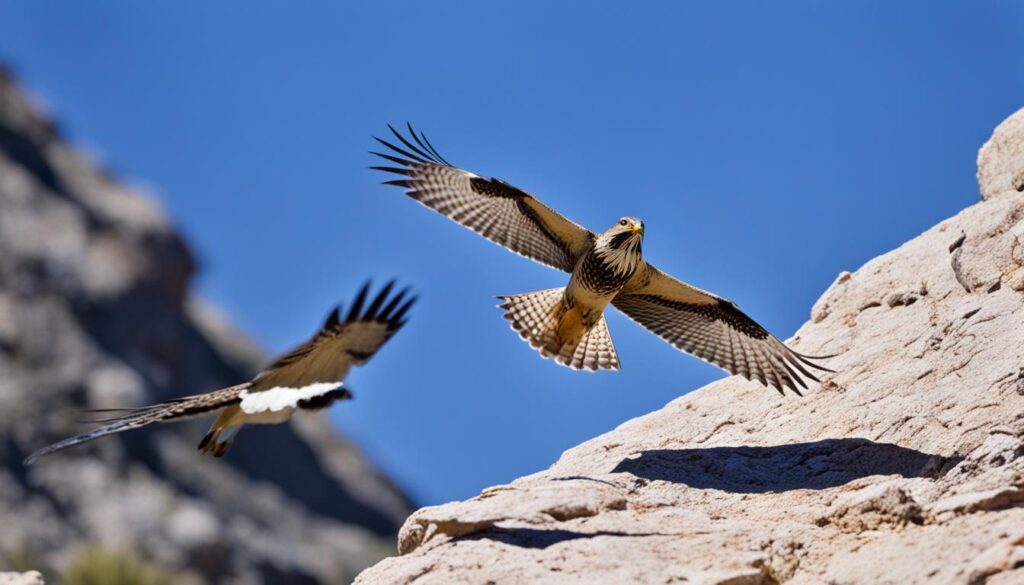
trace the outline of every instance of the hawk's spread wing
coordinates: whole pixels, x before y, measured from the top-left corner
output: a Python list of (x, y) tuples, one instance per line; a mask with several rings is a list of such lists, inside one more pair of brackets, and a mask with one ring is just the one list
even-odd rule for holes
[(390, 149), (392, 153), (372, 153), (401, 166), (397, 167), (384, 166), (372, 168), (402, 175), (406, 178), (385, 182), (408, 189), (405, 193), (414, 199), (516, 253), (561, 270), (571, 273), (577, 260), (592, 244), (595, 234), (562, 216), (527, 193), (498, 179), (481, 177), (451, 165), (438, 154), (423, 134), (419, 135), (409, 126), (412, 142), (388, 126), (406, 149), (378, 138), (379, 142)]
[(798, 387), (807, 388), (801, 376), (818, 381), (806, 366), (825, 371), (831, 371), (812, 362), (812, 358), (793, 351), (744, 313), (732, 302), (684, 283), (645, 263), (612, 302), (615, 307), (650, 331), (676, 347), (735, 374), (757, 380), (782, 392), (785, 386), (800, 394)]
[(251, 395), (261, 391), (276, 388), (299, 389), (310, 388), (314, 385), (337, 385), (353, 365), (362, 365), (379, 350), (381, 346), (405, 324), (404, 317), (416, 298), (405, 299), (407, 289), (388, 299), (394, 283), (390, 281), (366, 307), (369, 285), (364, 285), (342, 321), (340, 305), (332, 311), (321, 329), (307, 342), (279, 358), (254, 378), (246, 393)]

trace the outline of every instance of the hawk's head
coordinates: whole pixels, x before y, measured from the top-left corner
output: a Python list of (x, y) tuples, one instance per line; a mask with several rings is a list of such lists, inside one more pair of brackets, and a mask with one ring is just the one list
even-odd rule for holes
[(640, 262), (641, 254), (641, 247), (644, 231), (644, 225), (641, 220), (631, 217), (623, 217), (599, 236), (595, 244), (595, 251), (604, 258), (611, 267), (622, 273), (631, 273)]
[(626, 216), (620, 219), (602, 234), (601, 239), (606, 240), (609, 247), (615, 249), (621, 249), (625, 247), (636, 247), (638, 250), (644, 234), (644, 223), (640, 219)]

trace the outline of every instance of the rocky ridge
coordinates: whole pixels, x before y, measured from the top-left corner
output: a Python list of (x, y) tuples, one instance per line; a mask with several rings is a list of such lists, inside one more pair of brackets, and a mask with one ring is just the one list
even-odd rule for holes
[(811, 318), (790, 341), (797, 350), (813, 355), (838, 354), (827, 363), (837, 370), (803, 398), (780, 396), (737, 377), (720, 380), (564, 453), (551, 468), (487, 490), (471, 500), (420, 509), (407, 520), (399, 535), (399, 555), (385, 560), (358, 576), (361, 585), (418, 583), (694, 583), (724, 585), (909, 583), (1024, 584), (1024, 109), (1001, 124), (979, 155), (981, 201), (852, 273), (842, 272), (812, 309)]
[(410, 506), (402, 493), (371, 467), (352, 446), (336, 435), (322, 416), (297, 417), (293, 424), (250, 429), (225, 460), (197, 456), (195, 446), (210, 421), (154, 427), (96, 442), (46, 458), (31, 468), (22, 467), (21, 459), (36, 448), (87, 428), (77, 422), (85, 409), (142, 405), (232, 384), (251, 376), (264, 357), (189, 291), (195, 264), (188, 248), (154, 201), (124, 186), (62, 140), (56, 125), (27, 99), (8, 72), (0, 68), (0, 520), (0, 569), (40, 569), (50, 581), (90, 547), (129, 552), (175, 575), (175, 583), (348, 583), (360, 570), (385, 555)]

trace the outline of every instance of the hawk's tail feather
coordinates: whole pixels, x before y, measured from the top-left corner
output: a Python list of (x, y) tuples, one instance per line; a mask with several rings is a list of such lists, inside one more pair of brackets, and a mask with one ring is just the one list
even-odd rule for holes
[(92, 431), (69, 438), (35, 451), (25, 459), (24, 464), (30, 465), (43, 456), (105, 436), (145, 426), (156, 423), (182, 419), (207, 413), (238, 401), (239, 392), (250, 384), (246, 383), (204, 394), (182, 398), (151, 406), (144, 407), (130, 411), (124, 416), (108, 420), (106, 424)]
[(602, 369), (619, 370), (621, 366), (610, 333), (605, 316), (603, 314), (598, 321), (583, 336), (571, 355), (568, 355), (567, 346), (563, 347), (559, 362), (565, 364), (574, 369), (582, 369), (595, 370)]
[(553, 288), (517, 295), (498, 297), (504, 302), (498, 306), (506, 311), (504, 317), (518, 334), (543, 356), (573, 369), (583, 369), (593, 371), (604, 369), (619, 370), (620, 364), (604, 316), (588, 329), (584, 327), (577, 312), (564, 308), (564, 288)]

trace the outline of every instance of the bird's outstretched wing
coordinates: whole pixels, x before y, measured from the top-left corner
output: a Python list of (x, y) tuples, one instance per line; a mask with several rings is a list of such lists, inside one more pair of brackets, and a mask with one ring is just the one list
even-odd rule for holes
[(379, 138), (374, 138), (389, 149), (391, 153), (372, 153), (400, 166), (379, 166), (371, 168), (401, 175), (402, 179), (385, 182), (405, 189), (408, 196), (512, 251), (552, 267), (568, 272), (572, 271), (578, 258), (589, 249), (596, 235), (552, 210), (528, 193), (498, 179), (484, 178), (453, 166), (441, 157), (422, 133), (418, 135), (409, 125), (410, 138), (406, 138), (389, 126), (391, 131), (404, 148)]
[[(351, 398), (351, 394), (341, 387), (341, 381), (352, 365), (363, 365), (396, 332), (405, 324), (405, 316), (416, 297), (406, 299), (407, 289), (390, 296), (394, 283), (390, 282), (365, 307), (370, 284), (363, 286), (343, 321), (340, 306), (333, 310), (321, 329), (307, 342), (279, 358), (249, 382), (204, 394), (186, 397), (133, 410), (114, 410), (123, 414), (95, 422), (105, 423), (97, 429), (59, 442), (34, 452), (24, 462), (28, 466), (40, 457), (101, 437), (157, 423), (178, 420), (223, 409), (239, 408), (248, 415), (287, 408), (320, 409), (339, 399)], [(213, 453), (220, 457), (230, 444), (230, 440)], [(211, 433), (200, 445), (201, 450), (216, 435)]]
[(300, 389), (316, 384), (337, 386), (353, 365), (362, 365), (374, 355), (406, 322), (405, 316), (415, 301), (415, 296), (407, 298), (408, 288), (392, 296), (393, 281), (385, 285), (367, 306), (370, 284), (364, 284), (344, 317), (340, 304), (331, 312), (322, 327), (310, 340), (280, 357), (256, 376), (245, 393), (250, 396), (265, 390), (276, 388)]
[(787, 386), (799, 395), (799, 388), (807, 388), (804, 378), (819, 380), (808, 368), (829, 372), (833, 371), (812, 362), (815, 358), (795, 352), (749, 317), (730, 301), (686, 284), (645, 263), (611, 303), (630, 318), (674, 346), (726, 370), (775, 388), (782, 394)]

